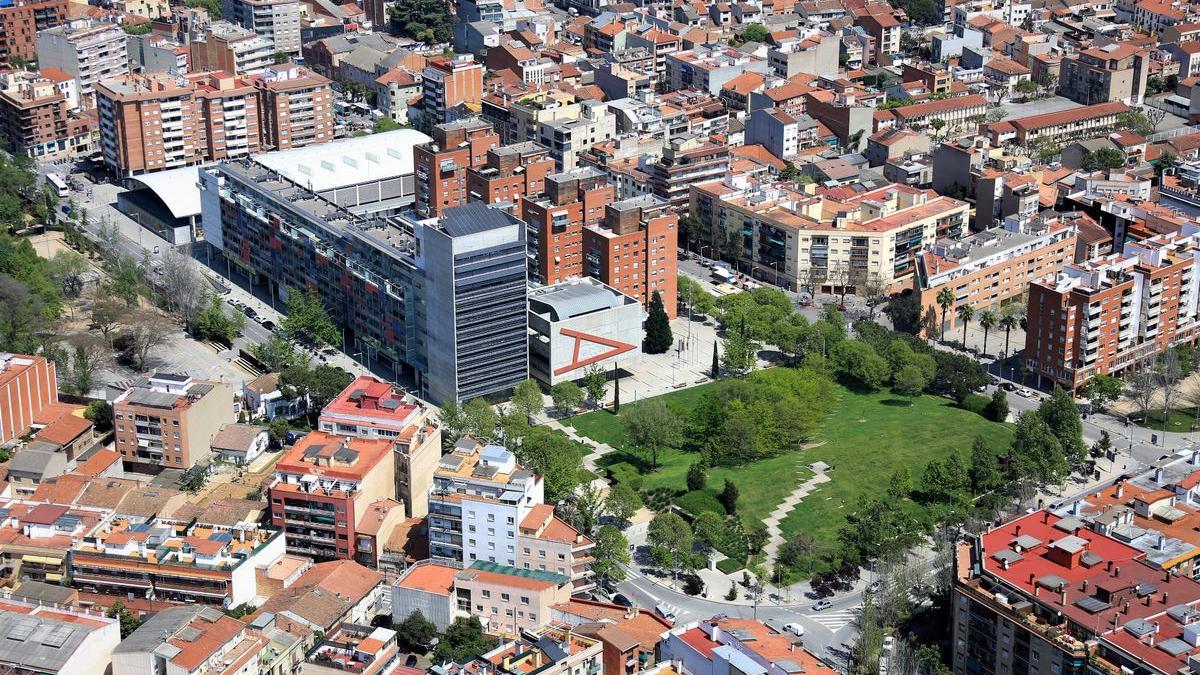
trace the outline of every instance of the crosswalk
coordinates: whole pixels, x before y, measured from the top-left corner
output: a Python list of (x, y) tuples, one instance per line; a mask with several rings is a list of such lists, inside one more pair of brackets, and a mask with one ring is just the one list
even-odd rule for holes
[(839, 630), (855, 620), (857, 613), (857, 609), (851, 608), (843, 610), (828, 610), (819, 613), (807, 614), (806, 617), (810, 620), (834, 632)]

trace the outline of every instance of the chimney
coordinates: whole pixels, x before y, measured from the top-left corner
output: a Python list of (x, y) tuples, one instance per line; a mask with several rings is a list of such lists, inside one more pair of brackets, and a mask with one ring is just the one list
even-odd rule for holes
[(1081, 590), (1085, 595), (1086, 593), (1088, 588), (1089, 582), (1085, 578), (1082, 582), (1081, 586)]
[(1122, 609), (1123, 613), (1127, 614), (1129, 613), (1130, 605), (1129, 601), (1125, 601)]
[(1015, 534), (1019, 536), (1022, 528), (1020, 524), (1017, 524), (1015, 528)]
[(1161, 551), (1165, 550), (1166, 544), (1166, 536), (1160, 533), (1157, 540), (1157, 550)]
[(1161, 467), (1155, 468), (1154, 477), (1154, 481), (1158, 484), (1162, 484), (1164, 471)]
[(1166, 605), (1168, 603), (1168, 599), (1169, 595), (1168, 592), (1164, 591), (1162, 595), (1162, 599), (1161, 600), (1162, 604)]
[(1114, 578), (1119, 578), (1120, 573), (1121, 569), (1119, 565), (1114, 568), (1114, 575), (1113, 573)]
[(1067, 587), (1065, 584), (1060, 591), (1061, 595), (1060, 600), (1062, 606), (1067, 606), (1067, 599), (1068, 595), (1067, 591)]
[(1200, 465), (1200, 450), (1193, 450), (1191, 455), (1191, 459), (1190, 463), (1194, 466)]
[(1116, 495), (1117, 498), (1122, 498), (1124, 493), (1124, 489), (1123, 482), (1117, 484)]
[(1110, 560), (1106, 562), (1106, 571), (1111, 571), (1113, 567), (1113, 562), (1114, 561)]

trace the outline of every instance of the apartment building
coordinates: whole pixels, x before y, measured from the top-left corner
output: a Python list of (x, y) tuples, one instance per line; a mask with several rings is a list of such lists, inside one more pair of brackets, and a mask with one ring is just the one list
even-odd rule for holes
[(224, 21), (214, 21), (205, 26), (203, 34), (192, 40), (189, 53), (193, 71), (199, 72), (220, 71), (235, 75), (250, 74), (261, 71), (274, 64), (275, 45), (270, 38), (261, 36), (249, 29)]
[(862, 28), (873, 40), (875, 48), (873, 58), (874, 63), (885, 64), (890, 63), (891, 59), (901, 53), (900, 38), (902, 33), (900, 23), (890, 6), (886, 3), (869, 3), (855, 13), (855, 25)]
[(794, 675), (799, 673), (823, 675), (832, 675), (838, 671), (804, 648), (803, 642), (788, 634), (779, 633), (756, 619), (729, 618), (722, 616), (675, 626), (666, 632), (659, 646), (659, 660), (673, 662), (681, 666), (681, 675), (717, 675), (733, 668), (743, 672), (748, 669), (768, 675)]
[(280, 531), (261, 527), (249, 520), (226, 520), (218, 524), (196, 520), (183, 524), (164, 518), (140, 522), (118, 515), (90, 535), (80, 537), (70, 551), (70, 575), (76, 588), (84, 591), (125, 597), (130, 593), (152, 600), (234, 607), (253, 601), (258, 592), (257, 576), (285, 555), (284, 537)]
[(570, 600), (572, 588), (569, 578), (557, 573), (523, 569), (479, 560), (467, 566), (455, 561), (422, 560), (406, 569), (390, 588), (393, 622), (403, 622), (412, 612), (419, 611), (442, 631), (458, 617), (477, 617), (491, 634), (513, 634), (522, 630), (539, 628), (551, 621), (552, 607)]
[(58, 87), (58, 83), (35, 72), (9, 71), (0, 74), (0, 135), (7, 151), (41, 159), (53, 159), (71, 157), (89, 153), (92, 146), (90, 124), (86, 120), (72, 114), (67, 98)]
[(201, 109), (193, 87), (188, 80), (160, 74), (128, 75), (99, 82), (95, 90), (99, 120), (101, 152), (106, 166), (119, 176), (128, 177), (138, 174), (186, 166), (202, 161), (205, 147), (204, 128), (200, 123)]
[(437, 57), (428, 60), (422, 75), (422, 98), (421, 107), (426, 127), (453, 120), (449, 112), (460, 106), (478, 106), (483, 98), (484, 65), (474, 61), (474, 56), (469, 54)]
[(639, 169), (648, 174), (651, 191), (680, 211), (689, 203), (690, 187), (695, 184), (722, 178), (730, 166), (729, 145), (713, 141), (702, 135), (690, 133), (673, 136), (663, 148), (661, 155), (653, 161), (639, 159)]
[(0, 445), (27, 434), (42, 411), (58, 403), (58, 394), (55, 364), (40, 356), (0, 353)]
[(94, 104), (97, 85), (103, 80), (127, 75), (130, 71), (127, 47), (127, 35), (118, 24), (85, 19), (76, 21), (39, 32), (37, 36), (37, 58), (40, 67), (59, 69), (71, 75), (77, 82), (81, 102), (86, 108)]
[(325, 637), (307, 656), (303, 665), (303, 672), (315, 675), (383, 675), (396, 672), (400, 648), (397, 641), (397, 633), (389, 628), (343, 624), (333, 633)]
[(468, 168), (466, 172), (466, 188), (469, 199), (500, 207), (514, 207), (527, 196), (540, 197), (545, 190), (546, 178), (554, 169), (555, 164), (547, 148), (535, 142), (523, 142), (489, 150), (482, 166)]
[(1085, 105), (1118, 101), (1130, 105), (1140, 105), (1144, 96), (1150, 63), (1149, 53), (1134, 45), (1115, 42), (1104, 46), (1085, 49), (1063, 59), (1058, 90), (1059, 94)]
[[(541, 675), (597, 675), (602, 672), (602, 646), (599, 640), (576, 633), (569, 626), (549, 625), (537, 629), (521, 631), (513, 641), (502, 644), (495, 649), (451, 669), (449, 675), (461, 675), (486, 669), (499, 675), (519, 675), (536, 670)], [(501, 630), (506, 635), (518, 633), (510, 630)]]
[(1150, 675), (1166, 675), (1194, 671), (1198, 614), (1193, 606), (1200, 598), (1200, 583), (1186, 576), (1171, 574), (1148, 562), (1145, 553), (1117, 538), (1088, 529), (1079, 518), (1037, 511), (957, 543), (952, 598), (953, 659), (955, 672), (1013, 672), (1035, 668), (1066, 673), (1133, 671)]
[(68, 0), (36, 0), (32, 1), (18, 0), (0, 7), (0, 69), (12, 68), (12, 59), (16, 57), (27, 62), (37, 60), (38, 54), (36, 41), (38, 33), (60, 25), (66, 22), (68, 17)]
[(447, 208), (467, 204), (467, 169), (484, 165), (488, 152), (500, 147), (501, 142), (491, 123), (479, 117), (470, 117), (434, 125), (431, 129), (432, 141), (412, 148), (416, 179), (415, 211), (423, 217), (440, 217)]
[(248, 80), (224, 72), (196, 73), (187, 77), (195, 93), (195, 103), (200, 113), (198, 121), (204, 141), (201, 151), (203, 160), (209, 161), (243, 157), (260, 152), (262, 138), (258, 105), (259, 100), (258, 93)]
[(514, 96), (504, 95), (504, 92), (488, 93), (481, 102), (481, 115), (492, 123), (495, 130), (500, 134), (503, 145), (538, 140), (538, 128), (541, 123), (557, 120), (578, 118), (580, 114), (580, 100), (575, 95), (555, 89)]
[(799, 74), (828, 75), (838, 72), (841, 41), (838, 37), (829, 33), (822, 32), (806, 37), (798, 36), (784, 39), (768, 50), (768, 64), (774, 74), (784, 78), (790, 78)]
[[(784, 111), (772, 108), (756, 110), (751, 114), (745, 129), (746, 145), (761, 145), (777, 158), (787, 161), (794, 161), (802, 150), (813, 148), (820, 144), (818, 133), (819, 123), (811, 118), (794, 116)], [(684, 191), (685, 200), (688, 193)]]
[[(254, 675), (269, 673), (268, 666), (300, 666), (302, 642), (257, 622), (249, 625), (212, 607), (185, 606), (168, 608), (154, 614), (117, 646), (112, 655), (112, 675), (139, 675), (161, 669), (174, 675), (203, 675), (207, 673), (240, 673)], [(281, 649), (291, 657), (281, 663), (275, 657)], [(219, 669), (212, 664), (221, 664)]]
[(222, 18), (250, 30), (272, 42), (276, 51), (280, 51), (292, 56), (299, 55), (301, 47), (300, 17), (301, 13), (299, 0), (222, 0)]
[[(1072, 261), (1077, 243), (1077, 228), (1072, 220), (1064, 216), (1053, 219), (1039, 219), (1023, 224), (1014, 219), (1006, 220), (1003, 226), (976, 233), (958, 240), (940, 239), (916, 257), (916, 273), (912, 276), (913, 291), (923, 312), (934, 311), (941, 321), (955, 322), (958, 307), (968, 303), (976, 312), (988, 310), (995, 312), (1006, 302), (1023, 297), (1030, 282), (1061, 272)], [(955, 294), (955, 302), (946, 317), (937, 300), (939, 294), (947, 287)], [(928, 334), (928, 327), (920, 326), (921, 334)]]
[(608, 181), (604, 172), (592, 167), (582, 167), (571, 171), (552, 174), (545, 178), (545, 197), (541, 199), (526, 197), (520, 200), (521, 219), (529, 225), (529, 246), (532, 268), (529, 273), (541, 283), (548, 285), (584, 275), (583, 228), (601, 224), (605, 206), (615, 200), (615, 189)]
[(284, 150), (328, 142), (334, 139), (333, 94), (330, 80), (302, 67), (290, 63), (270, 67), (249, 78), (259, 94), (258, 106), (263, 149)]
[(764, 278), (777, 278), (790, 288), (839, 288), (843, 285), (858, 287), (875, 274), (883, 284), (906, 283), (921, 249), (941, 238), (956, 238), (966, 231), (969, 204), (928, 190), (899, 185), (889, 185), (848, 196), (822, 196), (764, 184), (745, 176), (731, 176), (725, 179), (693, 186), (690, 212), (711, 232), (712, 241), (731, 243), (725, 248), (740, 247), (740, 261), (753, 267)]
[(12, 673), (78, 673), (82, 675), (106, 675), (110, 670), (114, 652), (121, 640), (119, 619), (106, 616), (95, 609), (82, 609), (71, 606), (52, 606), (37, 602), (23, 602), (6, 591), (0, 615), (0, 667)]
[(944, 131), (949, 134), (968, 129), (973, 129), (976, 123), (982, 120), (987, 111), (988, 102), (986, 96), (974, 94), (914, 104), (889, 110), (897, 126), (922, 129), (931, 127), (935, 120), (942, 122)]
[(428, 515), (428, 498), (434, 471), (441, 453), (441, 429), (434, 419), (432, 409), (423, 402), (388, 383), (364, 374), (355, 380), (323, 409), (318, 419), (318, 428), (323, 432), (358, 438), (385, 439), (392, 443), (395, 487), (393, 497), (403, 502), (408, 518), (420, 518)]
[[(380, 501), (395, 499), (395, 462), (391, 439), (352, 437), (317, 431), (308, 434), (286, 451), (276, 464), (268, 494), (271, 510), (271, 524), (284, 532), (289, 552), (319, 560), (352, 559), (359, 561), (360, 546), (371, 542), (359, 540), (358, 529), (366, 524), (370, 506)], [(392, 526), (405, 519), (403, 506), (397, 504), (387, 523)], [(373, 559), (374, 548), (362, 549), (365, 558)]]
[[(0, 569), (0, 579), (10, 587), (29, 580), (51, 584), (61, 584), (70, 572), (66, 551), (71, 548), (74, 538), (90, 535), (111, 515), (111, 510), (70, 504), (70, 500), (47, 494), (48, 490), (39, 485), (39, 491), (27, 499), (10, 499), (0, 503), (8, 515), (0, 529), (0, 559), (5, 563)], [(98, 500), (87, 499), (89, 504)]]
[(1006, 120), (986, 125), (985, 132), (994, 148), (1009, 142), (1027, 146), (1045, 138), (1053, 138), (1060, 145), (1079, 138), (1091, 138), (1115, 130), (1119, 125), (1119, 117), (1130, 110), (1129, 106), (1119, 101), (1092, 104), (1084, 107)]
[(766, 74), (770, 67), (766, 59), (724, 45), (701, 45), (691, 49), (665, 54), (665, 79), (667, 91), (694, 89), (706, 92), (715, 97), (729, 81), (747, 72)]
[(1029, 285), (1025, 360), (1030, 372), (1073, 391), (1097, 374), (1112, 374), (1154, 358), (1176, 344), (1193, 341), (1196, 336), (1196, 305), (1200, 294), (1194, 269), (1195, 226), (1188, 225), (1183, 233), (1158, 235), (1136, 242), (1126, 242), (1123, 253), (1110, 255), (1069, 266), (1062, 272)]
[[(673, 625), (650, 609), (623, 607), (609, 603), (573, 598), (567, 602), (553, 607), (553, 621), (559, 625), (571, 625), (576, 632), (599, 640), (602, 644), (603, 670), (608, 675), (654, 675), (659, 672), (666, 675), (672, 671), (670, 662), (655, 662), (662, 637)], [(669, 668), (664, 672), (659, 670), (663, 665)]]
[(653, 195), (644, 195), (606, 204), (603, 223), (583, 229), (584, 273), (623, 293), (640, 301), (647, 308), (655, 292), (659, 293), (669, 318), (675, 318), (677, 295), (677, 273), (678, 217), (670, 202)]
[(517, 541), (517, 568), (555, 573), (570, 580), (572, 593), (580, 593), (596, 587), (590, 567), (593, 560), (594, 541), (554, 515), (554, 505), (540, 504), (533, 507), (519, 526)]
[(537, 128), (537, 142), (550, 149), (550, 156), (555, 160), (557, 171), (569, 171), (577, 167), (580, 153), (584, 152), (594, 145), (612, 139), (616, 134), (616, 116), (606, 103), (595, 100), (587, 100), (580, 103), (578, 116), (554, 119), (540, 122)]
[[(477, 202), (447, 209), (442, 218), (396, 223), (356, 215), (337, 205), (307, 187), (304, 174), (298, 171), (285, 175), (256, 161), (227, 162), (201, 172), (201, 207), (205, 240), (236, 266), (285, 295), (289, 289), (312, 288), (322, 299), (336, 324), (346, 330), (347, 345), (369, 354), (373, 364), (400, 369), (414, 376), (420, 396), (435, 403), (506, 391), (527, 377), (527, 348), (525, 290), (527, 269), (526, 226), (512, 217)], [(410, 139), (402, 149), (389, 150), (388, 157), (412, 147)], [(443, 311), (426, 313), (423, 307), (440, 307)]]
[(127, 466), (145, 472), (156, 473), (164, 468), (187, 470), (211, 455), (210, 442), (223, 425), (235, 422), (232, 391), (228, 385), (218, 382), (196, 380), (188, 375), (158, 372), (140, 378), (113, 402), (116, 441), (115, 446)]
[(429, 534), (431, 559), (457, 561), (467, 566), (481, 561), (516, 567), (518, 560), (517, 538), (520, 526), (533, 509), (544, 501), (543, 481), (540, 476), (518, 465), (514, 454), (499, 445), (488, 445), (466, 436), (458, 442), (450, 453), (442, 457), (434, 476), (434, 484), (430, 499)]

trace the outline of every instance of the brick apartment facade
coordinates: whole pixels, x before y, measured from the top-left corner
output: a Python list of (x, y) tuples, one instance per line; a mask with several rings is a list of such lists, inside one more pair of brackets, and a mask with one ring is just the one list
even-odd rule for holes
[(531, 233), (536, 232), (536, 241), (530, 240), (531, 251), (536, 251), (537, 269), (531, 272), (546, 285), (584, 275), (583, 232), (584, 227), (599, 225), (603, 220), (605, 206), (615, 200), (615, 189), (608, 181), (604, 173), (592, 167), (586, 167), (547, 176), (544, 199), (523, 198), (520, 203), (521, 218), (530, 226)]
[(431, 130), (433, 142), (413, 147), (416, 186), (415, 209), (423, 217), (439, 217), (448, 208), (468, 202), (467, 169), (485, 165), (488, 151), (500, 148), (500, 138), (489, 122), (477, 117), (473, 117), (435, 125)]
[(423, 88), (421, 105), (425, 118), (426, 127), (448, 121), (448, 111), (462, 104), (479, 104), (483, 96), (484, 67), (470, 55), (456, 55), (452, 57), (439, 57), (431, 58), (423, 72)]
[(96, 87), (102, 154), (108, 168), (122, 177), (195, 164), (202, 160), (204, 143), (200, 107), (193, 87), (179, 84), (176, 79), (164, 76), (128, 75), (102, 81)]
[(328, 142), (334, 139), (333, 94), (330, 80), (311, 71), (291, 64), (266, 69), (250, 79), (259, 94), (258, 106), (263, 150), (282, 150)]
[(38, 158), (53, 158), (74, 155), (85, 152), (91, 147), (91, 126), (88, 120), (71, 115), (66, 97), (53, 80), (22, 71), (0, 74), (0, 135), (8, 151)]
[(678, 217), (669, 202), (650, 194), (610, 204), (605, 207), (605, 216), (602, 226), (583, 228), (584, 273), (648, 305), (654, 292), (659, 292), (669, 318), (675, 318), (677, 299), (677, 265)]
[(61, 25), (67, 21), (68, 0), (46, 0), (35, 2), (18, 2), (0, 9), (0, 70), (12, 67), (12, 58), (16, 57), (26, 61), (31, 61), (37, 59), (36, 33)]
[(492, 205), (515, 205), (526, 195), (539, 196), (544, 192), (547, 175), (554, 170), (554, 160), (550, 157), (548, 149), (535, 142), (524, 142), (489, 150), (482, 166), (474, 166), (466, 169), (466, 187), (468, 198), (472, 201), (480, 201)]
[(235, 422), (232, 391), (228, 385), (218, 382), (194, 380), (189, 376), (164, 373), (156, 373), (137, 382), (113, 402), (116, 448), (127, 466), (152, 473), (167, 468), (186, 470), (211, 455), (211, 441), (222, 426)]
[(42, 357), (10, 354), (0, 354), (0, 443), (5, 443), (28, 432), (38, 413), (44, 408), (58, 402), (58, 395), (55, 364)]

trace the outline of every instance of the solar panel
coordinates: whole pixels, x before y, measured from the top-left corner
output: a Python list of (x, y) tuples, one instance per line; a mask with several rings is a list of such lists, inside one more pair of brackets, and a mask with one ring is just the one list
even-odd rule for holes
[(41, 643), (43, 645), (55, 648), (61, 648), (73, 635), (75, 630), (73, 626), (67, 625), (57, 625), (47, 635), (42, 638)]
[(19, 641), (25, 641), (30, 637), (39, 623), (31, 617), (23, 617), (14, 622), (7, 635), (8, 639)]

